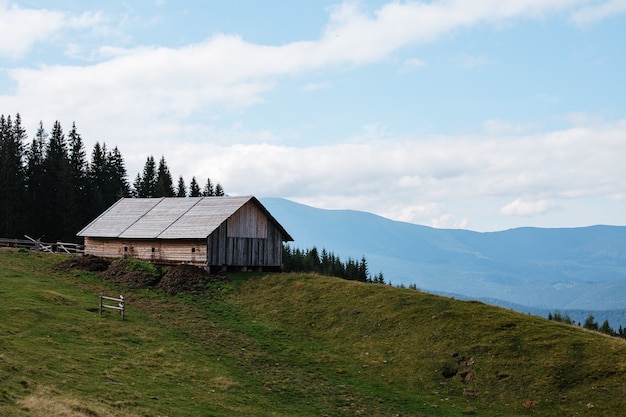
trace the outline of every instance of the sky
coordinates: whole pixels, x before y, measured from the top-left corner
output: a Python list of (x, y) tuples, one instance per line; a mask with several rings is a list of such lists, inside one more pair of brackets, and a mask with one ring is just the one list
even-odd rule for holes
[(175, 179), (220, 182), (227, 194), (285, 198), (319, 208), (361, 210), (402, 221), (441, 228), (494, 231), (520, 227), (578, 227), (599, 224), (626, 226), (626, 0), (514, 0), (346, 1), (142, 0), (124, 1), (64, 0), (0, 0), (0, 115), (20, 114), (31, 141), (40, 122), (49, 132), (57, 119), (67, 133), (75, 121), (89, 155), (96, 141), (120, 148), (132, 183), (149, 156), (164, 157)]

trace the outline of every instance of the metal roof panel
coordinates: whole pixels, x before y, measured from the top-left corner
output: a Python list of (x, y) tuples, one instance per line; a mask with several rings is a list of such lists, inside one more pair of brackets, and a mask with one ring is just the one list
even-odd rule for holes
[(179, 218), (159, 235), (158, 237), (162, 239), (199, 239), (206, 238), (235, 212), (253, 197), (205, 197), (187, 211), (184, 216)]
[(119, 238), (156, 238), (173, 223), (186, 214), (189, 209), (199, 202), (202, 198), (163, 198), (159, 203), (152, 207), (142, 216), (122, 233), (120, 234)]
[(129, 198), (123, 198), (118, 201), (106, 211), (99, 216), (77, 234), (78, 236), (91, 237), (118, 237), (127, 229), (162, 200), (159, 198), (133, 199)]
[(207, 237), (234, 213), (254, 197), (246, 196), (244, 197), (193, 197), (179, 198), (175, 197), (167, 198), (125, 198), (121, 199), (79, 232), (77, 236), (92, 237), (142, 239), (203, 239)]

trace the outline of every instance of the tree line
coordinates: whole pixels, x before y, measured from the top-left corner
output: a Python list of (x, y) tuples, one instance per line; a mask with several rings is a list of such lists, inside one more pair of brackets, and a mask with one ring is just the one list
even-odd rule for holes
[(626, 339), (626, 330), (620, 325), (617, 331), (612, 328), (607, 319), (600, 325), (595, 321), (595, 317), (591, 314), (585, 319), (584, 323), (576, 323), (567, 315), (563, 315), (556, 310), (554, 314), (550, 313), (548, 315), (548, 320), (550, 320), (567, 324), (579, 326), (588, 330), (596, 331), (615, 337)]
[(367, 259), (363, 256), (360, 261), (350, 258), (344, 262), (339, 257), (323, 248), (320, 253), (315, 246), (310, 249), (303, 250), (298, 248), (292, 248), (286, 244), (283, 247), (283, 270), (286, 272), (310, 272), (317, 273), (321, 275), (337, 277), (345, 279), (371, 283), (385, 283), (382, 271), (374, 276), (370, 275), (367, 264)]
[(111, 149), (104, 143), (96, 142), (88, 159), (83, 139), (74, 122), (70, 131), (66, 135), (59, 121), (54, 123), (50, 132), (45, 131), (42, 121), (30, 143), (19, 113), (15, 117), (0, 115), (0, 237), (21, 238), (26, 235), (46, 241), (76, 241), (76, 235), (78, 231), (121, 197), (208, 196), (225, 196), (222, 185), (213, 183), (209, 177), (202, 189), (194, 176), (188, 188), (181, 175), (175, 186), (164, 156), (157, 165), (153, 155), (147, 158), (143, 171), (136, 176), (134, 182), (130, 185), (123, 156), (117, 146)]

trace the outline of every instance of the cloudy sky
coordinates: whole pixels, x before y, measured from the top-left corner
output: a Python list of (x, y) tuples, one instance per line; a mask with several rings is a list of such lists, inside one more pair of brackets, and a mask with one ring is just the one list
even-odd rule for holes
[(402, 221), (438, 227), (490, 231), (522, 226), (569, 227), (597, 224), (626, 225), (626, 0), (523, 0), (337, 1), (149, 0), (117, 1), (63, 0), (0, 0), (0, 115), (20, 113), (31, 139), (40, 120), (49, 131), (57, 119), (67, 132), (74, 121), (90, 152), (96, 140), (121, 149), (132, 181), (150, 155), (165, 158), (174, 176), (220, 182), (228, 194), (282, 197), (320, 208), (364, 210)]

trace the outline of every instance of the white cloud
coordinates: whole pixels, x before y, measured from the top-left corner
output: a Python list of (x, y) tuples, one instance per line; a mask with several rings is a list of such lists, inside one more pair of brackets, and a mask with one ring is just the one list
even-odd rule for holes
[[(206, 41), (179, 48), (143, 47), (124, 49), (117, 47), (100, 47), (90, 54), (91, 59), (107, 59), (97, 64), (81, 66), (43, 66), (39, 68), (19, 68), (7, 70), (8, 76), (16, 83), (15, 94), (0, 96), (0, 103), (5, 108), (25, 109), (43, 119), (67, 116), (89, 125), (97, 124), (95, 117), (101, 120), (126, 120), (133, 123), (160, 123), (164, 118), (202, 116), (221, 110), (248, 106), (264, 101), (264, 94), (273, 88), (281, 77), (334, 66), (363, 64), (384, 58), (394, 51), (408, 44), (426, 42), (456, 29), (486, 22), (496, 22), (517, 17), (532, 17), (557, 10), (569, 9), (581, 2), (561, 0), (533, 0), (510, 2), (494, 0), (390, 3), (370, 14), (358, 8), (358, 3), (345, 3), (333, 8), (320, 40), (295, 42), (279, 46), (268, 46), (249, 43), (236, 36), (216, 35)], [(66, 26), (82, 27), (101, 19), (96, 13), (74, 16), (43, 10), (28, 10), (6, 5), (0, 8), (0, 54), (22, 54), (36, 42), (45, 40)], [(70, 43), (66, 50), (74, 56), (86, 54), (79, 46)], [(411, 59), (405, 65), (420, 65), (422, 61)], [(129, 102), (136, 109), (128, 109)]]
[(604, 2), (595, 2), (588, 6), (581, 8), (572, 14), (572, 21), (580, 25), (586, 25), (593, 24), (601, 20), (626, 12), (626, 0), (611, 0)]
[(92, 28), (101, 19), (98, 13), (86, 13), (79, 15), (69, 15), (63, 12), (43, 9), (30, 9), (22, 8), (8, 1), (0, 1), (0, 56), (5, 56), (13, 58), (19, 58), (28, 52), (36, 43), (48, 41), (62, 31), (79, 28)]
[[(626, 189), (626, 167), (622, 159), (626, 152), (626, 120), (588, 128), (575, 128), (541, 134), (510, 136), (417, 137), (411, 140), (366, 141), (304, 148), (265, 144), (220, 145), (200, 143), (180, 143), (172, 150), (171, 141), (153, 142), (149, 151), (155, 155), (165, 154), (174, 175), (182, 174), (188, 182), (193, 174), (200, 178), (209, 177), (225, 186), (227, 192), (237, 195), (280, 196), (322, 208), (350, 208), (374, 212), (394, 219), (442, 227), (467, 227), (474, 224), (477, 213), (488, 218), (495, 224), (499, 217), (548, 215), (566, 202), (587, 199), (622, 200)], [(131, 172), (138, 172), (147, 155), (145, 145), (121, 145), (123, 155), (141, 155)]]
[(516, 123), (514, 124), (506, 121), (491, 119), (493, 120), (488, 120), (483, 123), (484, 128), (486, 133), (492, 135), (515, 135), (526, 134), (530, 132), (538, 130), (539, 126), (534, 123)]
[(33, 44), (46, 40), (62, 29), (66, 16), (60, 12), (44, 10), (24, 9), (5, 1), (0, 3), (0, 55), (16, 58), (24, 54), (31, 48)]
[(530, 217), (544, 213), (554, 207), (554, 203), (546, 200), (530, 201), (524, 201), (520, 199), (516, 199), (516, 200), (505, 206), (500, 210), (503, 215), (510, 216), (517, 216)]
[(431, 226), (436, 228), (457, 229), (465, 229), (469, 226), (469, 221), (467, 218), (459, 219), (455, 218), (452, 214), (445, 214), (436, 219), (434, 219), (428, 224)]

